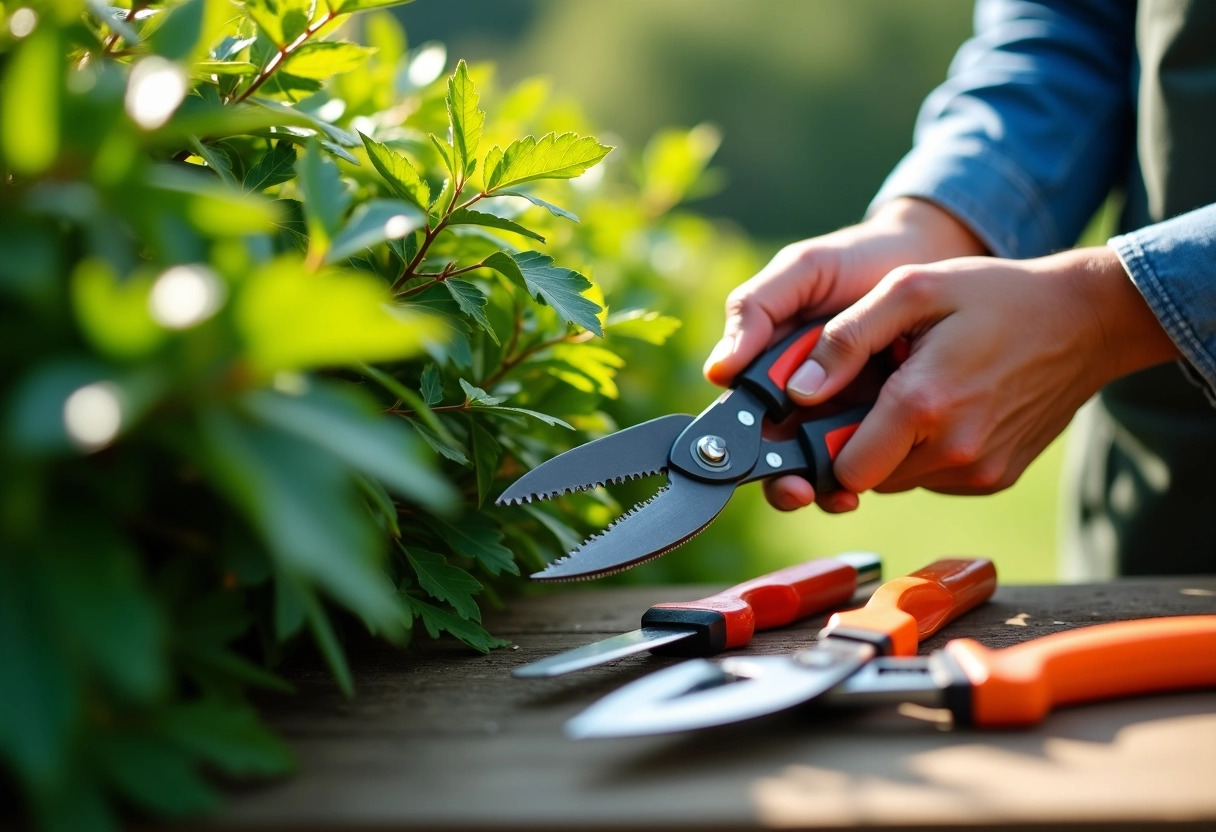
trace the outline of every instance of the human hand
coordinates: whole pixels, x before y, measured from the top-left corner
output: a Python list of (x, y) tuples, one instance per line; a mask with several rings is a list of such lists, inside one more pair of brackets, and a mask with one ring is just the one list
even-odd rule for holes
[[(895, 199), (862, 224), (790, 245), (780, 251), (758, 274), (732, 291), (727, 299), (724, 335), (705, 363), (704, 374), (713, 383), (726, 387), (761, 352), (799, 322), (843, 309), (862, 297), (893, 269), (903, 265), (985, 253), (984, 245), (964, 226), (938, 206), (919, 199)], [(816, 498), (811, 484), (802, 478), (787, 476), (764, 482), (769, 501), (779, 509), (790, 510), (810, 503)], [(857, 507), (857, 493), (842, 490), (821, 496), (820, 507), (827, 511), (846, 511)], [(806, 379), (793, 378), (791, 385), (806, 384)]]
[[(801, 405), (813, 405), (831, 398), (854, 378), (870, 356), (902, 335), (910, 344), (909, 357), (886, 381), (872, 410), (835, 460), (835, 473), (844, 487), (854, 494), (871, 489), (886, 493), (920, 487), (949, 494), (988, 494), (1011, 486), (1034, 458), (1065, 428), (1076, 409), (1109, 380), (1176, 357), (1178, 352), (1127, 275), (1113, 250), (1098, 246), (1021, 262), (969, 257), (923, 266), (906, 266), (890, 272), (868, 295), (829, 322), (808, 359), (804, 375), (822, 379), (812, 390), (788, 392)], [(786, 504), (809, 504), (803, 493), (790, 490), (773, 495)]]

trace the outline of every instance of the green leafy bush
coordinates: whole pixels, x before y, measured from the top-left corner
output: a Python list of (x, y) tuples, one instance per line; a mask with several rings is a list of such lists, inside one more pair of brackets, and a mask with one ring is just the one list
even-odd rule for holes
[(384, 0), (197, 0), (112, 8), (97, 0), (0, 5), (0, 458), (0, 771), (39, 827), (111, 828), (119, 806), (168, 817), (192, 814), (217, 803), (207, 771), (256, 778), (289, 772), (292, 758), (245, 700), (249, 689), (288, 690), (273, 670), (296, 645), (316, 645), (343, 691), (354, 690), (342, 642), (360, 631), (403, 645), (417, 631), (448, 633), (482, 652), (503, 644), (481, 626), (480, 602), (563, 551), (620, 508), (605, 494), (587, 493), (545, 505), (498, 511), (491, 500), (507, 481), (553, 453), (616, 426), (605, 407), (632, 350), (650, 355), (679, 325), (631, 301), (609, 315), (603, 291), (581, 272), (631, 247), (621, 229), (679, 236), (678, 217), (666, 218), (709, 157), (685, 151), (686, 170), (664, 188), (564, 183), (599, 165), (611, 148), (579, 132), (580, 115), (550, 101), (542, 81), (527, 82), (483, 110), (492, 72), (460, 64), (445, 78), (443, 50), (433, 45), (410, 51)]

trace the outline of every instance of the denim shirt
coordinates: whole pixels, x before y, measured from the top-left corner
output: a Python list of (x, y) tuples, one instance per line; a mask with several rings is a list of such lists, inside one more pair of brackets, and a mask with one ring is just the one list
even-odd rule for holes
[[(1137, 99), (1140, 65), (1136, 49), (1136, 3), (1124, 0), (978, 0), (975, 15), (975, 35), (958, 50), (946, 81), (925, 100), (916, 124), (914, 147), (887, 178), (870, 209), (899, 196), (916, 196), (937, 203), (960, 219), (999, 257), (1034, 257), (1071, 247), (1112, 188), (1123, 183), (1135, 166)], [(1209, 391), (1216, 389), (1216, 202), (1121, 234), (1108, 241), (1155, 315)]]

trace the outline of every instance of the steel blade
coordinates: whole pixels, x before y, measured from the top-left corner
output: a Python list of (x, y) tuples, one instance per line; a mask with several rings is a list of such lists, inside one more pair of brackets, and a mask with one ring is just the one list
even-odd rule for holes
[(552, 677), (599, 665), (619, 658), (645, 651), (658, 646), (680, 640), (696, 634), (696, 630), (691, 628), (648, 627), (629, 632), (564, 652), (517, 668), (512, 671), (513, 675), (521, 678)]
[(693, 660), (653, 673), (608, 695), (566, 723), (566, 734), (575, 738), (640, 736), (676, 732), (734, 723), (782, 711), (816, 698), (861, 668), (875, 653), (875, 648), (866, 642), (827, 638), (813, 648), (788, 656), (734, 657), (717, 662)]
[(661, 473), (667, 466), (672, 442), (695, 417), (685, 414), (676, 414), (662, 417), (625, 429), (569, 450), (539, 465), (512, 484), (495, 502), (500, 505), (511, 505), (552, 498), (576, 491)]
[(650, 500), (637, 506), (617, 520), (602, 533), (591, 537), (565, 557), (554, 562), (545, 569), (531, 576), (533, 580), (546, 581), (584, 580), (618, 572), (659, 556), (692, 538), (713, 520), (727, 503), (734, 490), (734, 484), (702, 482), (674, 471), (669, 471), (669, 484)]

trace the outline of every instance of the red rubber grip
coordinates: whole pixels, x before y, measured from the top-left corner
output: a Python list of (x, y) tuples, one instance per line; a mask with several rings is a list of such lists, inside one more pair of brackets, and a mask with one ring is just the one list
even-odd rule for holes
[(820, 325), (806, 332), (791, 344), (784, 351), (769, 368), (767, 374), (769, 378), (779, 389), (784, 390), (789, 379), (814, 348), (823, 330), (824, 326)]
[(867, 631), (885, 635), (891, 640), (891, 655), (915, 655), (920, 641), (938, 631), (945, 624), (990, 598), (996, 587), (996, 572), (994, 564), (987, 558), (953, 558), (939, 560), (916, 572), (883, 584), (863, 608), (834, 614), (821, 634), (821, 638), (839, 627)]
[(701, 600), (658, 604), (651, 609), (670, 609), (712, 611), (724, 616), (726, 624), (726, 648), (743, 646), (750, 641), (755, 631), (781, 627), (848, 601), (856, 590), (858, 573), (854, 567), (839, 560), (822, 559), (804, 562), (737, 585), (717, 594)]

